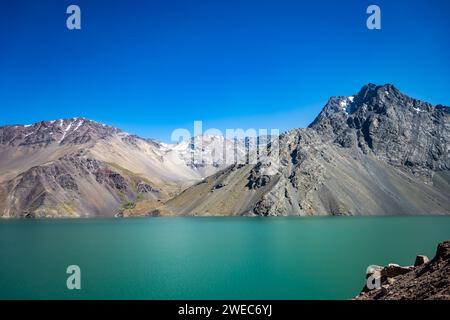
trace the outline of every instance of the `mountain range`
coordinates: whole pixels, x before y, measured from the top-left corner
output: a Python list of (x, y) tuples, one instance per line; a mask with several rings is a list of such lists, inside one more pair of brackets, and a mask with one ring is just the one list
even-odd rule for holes
[[(92, 217), (158, 215), (254, 215), (262, 216), (309, 215), (385, 215), (450, 214), (450, 108), (440, 105), (433, 105), (404, 95), (392, 85), (367, 84), (356, 95), (332, 97), (308, 128), (292, 129), (269, 141), (267, 148), (267, 157), (260, 157), (261, 149), (253, 150), (251, 140), (241, 141), (227, 139), (220, 136), (199, 136), (174, 144), (169, 144), (128, 134), (118, 129), (83, 118), (43, 121), (30, 125), (11, 125), (0, 127), (0, 217)], [(231, 155), (244, 157), (247, 161), (220, 161)], [(258, 161), (248, 161), (254, 154)]]

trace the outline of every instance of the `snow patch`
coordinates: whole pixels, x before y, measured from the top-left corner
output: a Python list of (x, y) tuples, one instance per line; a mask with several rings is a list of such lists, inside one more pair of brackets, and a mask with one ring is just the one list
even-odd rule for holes
[(73, 124), (73, 122), (70, 122), (64, 131), (64, 132), (68, 132), (69, 131)]
[(341, 99), (340, 104), (339, 102), (341, 108), (345, 109), (347, 107), (348, 103), (346, 99), (342, 100)]
[(354, 96), (351, 96), (344, 98), (340, 100), (339, 104), (342, 110), (347, 115), (349, 114), (350, 110), (350, 106), (353, 102), (354, 100)]
[(73, 131), (75, 131), (79, 129), (79, 127), (85, 122), (82, 120), (80, 121), (79, 122)]
[(415, 112), (419, 113), (426, 112), (426, 110), (423, 110), (417, 107), (415, 107), (411, 106), (411, 107)]
[(73, 122), (70, 122), (64, 131), (62, 136), (60, 140), (61, 143), (64, 139), (67, 133), (71, 128), (73, 124)]

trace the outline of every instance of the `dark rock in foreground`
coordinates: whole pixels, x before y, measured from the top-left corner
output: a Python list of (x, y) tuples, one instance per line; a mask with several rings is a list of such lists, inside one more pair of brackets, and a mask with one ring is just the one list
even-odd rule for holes
[(450, 300), (450, 240), (439, 244), (437, 249), (436, 256), (430, 261), (424, 256), (418, 256), (416, 259), (416, 267), (401, 267), (397, 265), (392, 265), (382, 268), (370, 268), (368, 276), (374, 278), (379, 277), (380, 281), (378, 287), (371, 290), (366, 285), (360, 294), (354, 299), (359, 300)]

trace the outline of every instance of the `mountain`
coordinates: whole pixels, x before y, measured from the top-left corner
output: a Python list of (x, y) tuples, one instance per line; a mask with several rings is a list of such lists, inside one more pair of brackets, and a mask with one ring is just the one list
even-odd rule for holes
[(138, 201), (142, 211), (172, 197), (181, 190), (210, 174), (222, 169), (223, 165), (208, 158), (206, 152), (203, 160), (195, 163), (189, 152), (192, 144), (201, 145), (198, 140), (205, 140), (203, 146), (212, 150), (214, 145), (222, 145), (223, 141), (207, 137), (196, 137), (192, 141), (171, 145), (133, 136), (118, 129), (83, 118), (75, 118), (53, 121), (44, 121), (29, 125), (16, 125), (0, 127), (0, 215), (4, 217), (46, 217), (111, 216), (123, 213), (124, 209), (134, 209)]
[[(118, 129), (83, 118), (39, 122), (31, 125), (13, 125), (0, 127), (0, 217), (81, 217), (147, 215), (338, 215), (450, 214), (450, 112), (448, 107), (436, 106), (408, 97), (391, 85), (378, 86), (369, 83), (353, 96), (331, 97), (318, 116), (308, 128), (291, 130), (278, 137), (263, 137), (247, 139), (226, 139), (220, 136), (199, 136), (172, 145), (131, 135)], [(269, 141), (266, 149), (263, 141)]]
[(280, 138), (277, 155), (273, 155), (269, 161), (261, 161), (254, 165), (234, 165), (222, 170), (191, 187), (167, 202), (163, 211), (176, 214), (211, 215), (385, 215), (410, 214), (450, 214), (450, 142), (450, 109), (440, 105), (435, 106), (406, 96), (392, 85), (379, 86), (369, 83), (353, 96), (332, 97), (312, 124), (307, 129), (294, 129), (283, 134)]

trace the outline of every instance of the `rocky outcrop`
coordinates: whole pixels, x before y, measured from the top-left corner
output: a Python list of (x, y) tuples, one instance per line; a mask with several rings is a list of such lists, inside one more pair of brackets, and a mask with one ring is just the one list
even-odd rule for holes
[(420, 266), (424, 264), (429, 262), (429, 258), (426, 256), (422, 255), (418, 255), (416, 258), (414, 265), (414, 267)]
[(392, 264), (383, 268), (376, 266), (369, 268), (366, 278), (370, 283), (364, 287), (361, 293), (354, 299), (361, 300), (398, 300), (402, 299), (415, 300), (433, 299), (442, 300), (450, 300), (450, 240), (439, 244), (435, 256), (430, 262), (426, 256), (417, 256), (415, 266), (413, 267), (403, 267)]
[(160, 191), (160, 190), (154, 187), (153, 187), (149, 184), (142, 181), (140, 181), (137, 185), (137, 189), (138, 193), (151, 193), (151, 192), (155, 193), (159, 193)]
[(120, 174), (112, 170), (107, 168), (102, 168), (104, 169), (98, 169), (95, 173), (96, 181), (100, 183), (104, 183), (115, 189), (120, 190), (124, 190), (128, 188), (128, 186), (123, 176)]

